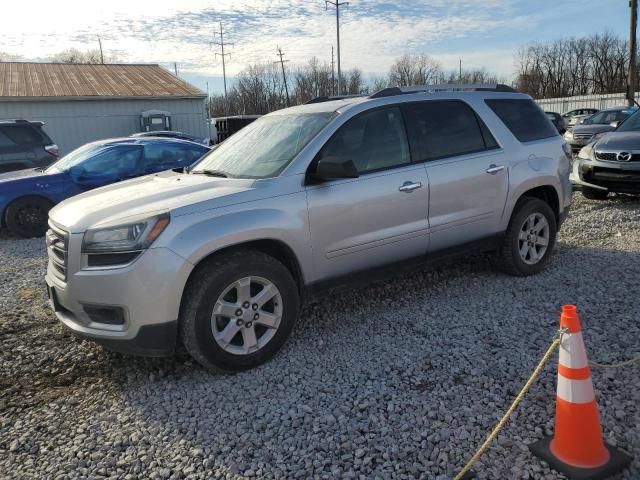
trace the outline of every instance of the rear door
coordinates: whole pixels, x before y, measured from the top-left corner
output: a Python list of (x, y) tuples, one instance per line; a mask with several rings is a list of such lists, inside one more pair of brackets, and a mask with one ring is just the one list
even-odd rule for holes
[(402, 115), (399, 107), (387, 107), (364, 112), (346, 122), (324, 146), (318, 157), (329, 156), (352, 160), (359, 172), (359, 178), (334, 180), (306, 187), (310, 230), (316, 280), (336, 277), (392, 262), (425, 255), (428, 247), (428, 179), (423, 165), (412, 163)]
[(508, 175), (505, 154), (487, 128), (467, 103), (457, 100), (413, 102), (404, 106), (414, 159), (424, 161), (430, 184), (429, 200), (430, 250), (432, 252), (492, 236), (500, 230), (500, 220), (506, 200), (508, 189)]

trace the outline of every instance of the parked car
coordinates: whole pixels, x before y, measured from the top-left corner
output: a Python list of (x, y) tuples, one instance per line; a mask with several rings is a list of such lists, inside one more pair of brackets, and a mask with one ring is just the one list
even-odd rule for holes
[(640, 194), (640, 110), (637, 111), (617, 127), (614, 131), (602, 134), (591, 143), (581, 149), (577, 159), (573, 164), (571, 179), (575, 186), (582, 190), (582, 194), (589, 199), (605, 200), (610, 192), (629, 193)]
[(594, 135), (610, 131), (616, 128), (619, 123), (627, 118), (637, 110), (637, 107), (628, 107), (616, 107), (602, 110), (583, 121), (582, 125), (577, 125), (570, 131), (565, 132), (564, 137), (566, 141), (570, 144), (574, 152), (578, 151), (584, 146), (591, 142)]
[(149, 137), (172, 138), (186, 140), (202, 144), (208, 146), (212, 144), (211, 140), (208, 138), (199, 137), (184, 133), (175, 131), (150, 131), (148, 132), (141, 132), (132, 134), (131, 137), (139, 138), (142, 137)]
[(70, 153), (47, 168), (26, 169), (0, 175), (0, 218), (3, 225), (16, 235), (24, 237), (43, 236), (47, 229), (47, 214), (51, 207), (61, 201), (82, 192), (123, 180), (168, 169), (189, 166), (210, 149), (202, 145), (180, 140), (152, 138), (104, 140), (87, 144)]
[(549, 260), (558, 229), (568, 214), (571, 196), (569, 147), (533, 100), (503, 85), (494, 88), (445, 86), (389, 88), (368, 97), (315, 103), (273, 112), (248, 125), (207, 154), (187, 172), (169, 171), (96, 190), (67, 200), (51, 210), (47, 239), (49, 262), (46, 277), (51, 303), (58, 319), (74, 332), (117, 351), (153, 355), (171, 354), (179, 337), (192, 356), (206, 368), (236, 371), (256, 366), (273, 356), (288, 338), (303, 303), (317, 292), (346, 281), (368, 279), (393, 271), (393, 266), (415, 266), (457, 253), (488, 251), (496, 268), (521, 277), (539, 272)]
[(565, 122), (562, 116), (558, 112), (553, 112), (545, 111), (545, 113), (549, 119), (553, 124), (558, 132), (561, 136), (566, 130)]
[(29, 168), (46, 167), (58, 159), (58, 147), (43, 130), (44, 122), (32, 122), (25, 120), (0, 120), (0, 173)]
[(569, 129), (580, 123), (583, 120), (591, 116), (600, 110), (593, 108), (578, 108), (565, 113), (561, 115), (565, 120), (566, 128)]

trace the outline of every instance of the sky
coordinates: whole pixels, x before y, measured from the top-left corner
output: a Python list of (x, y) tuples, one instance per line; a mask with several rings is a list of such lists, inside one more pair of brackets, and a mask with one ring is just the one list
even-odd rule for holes
[[(222, 64), (213, 41), (220, 41), (214, 34), (222, 21), (229, 56), (226, 61), (228, 85), (233, 83), (234, 75), (251, 63), (277, 61), (277, 47), (281, 47), (289, 69), (305, 64), (312, 56), (330, 63), (332, 46), (336, 43), (335, 8), (326, 8), (323, 0), (31, 0), (27, 2), (4, 1), (0, 18), (0, 52), (5, 56), (15, 56), (25, 60), (45, 60), (48, 56), (68, 48), (93, 49), (98, 47), (97, 36), (101, 37), (105, 54), (115, 56), (120, 63), (158, 63), (172, 70), (175, 61), (179, 76), (205, 91), (208, 81), (210, 93), (222, 92)], [(519, 47), (530, 43), (610, 31), (621, 36), (628, 35), (628, 0), (350, 0), (349, 4), (340, 8), (341, 61), (343, 70), (358, 67), (368, 76), (386, 75), (394, 59), (406, 53), (426, 53), (440, 62), (445, 70), (457, 70), (460, 58), (463, 68), (484, 68), (510, 79), (515, 70), (515, 57)]]

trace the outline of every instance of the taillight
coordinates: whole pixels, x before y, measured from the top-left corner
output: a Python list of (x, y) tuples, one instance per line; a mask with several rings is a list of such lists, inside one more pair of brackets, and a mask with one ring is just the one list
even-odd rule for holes
[(44, 146), (44, 150), (49, 154), (56, 158), (60, 157), (59, 156), (59, 149), (57, 145), (55, 144), (50, 144), (52, 145), (48, 145)]

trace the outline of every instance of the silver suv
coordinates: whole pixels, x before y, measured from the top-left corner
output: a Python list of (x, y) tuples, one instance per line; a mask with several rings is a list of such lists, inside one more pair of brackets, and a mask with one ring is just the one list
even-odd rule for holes
[(371, 96), (317, 102), (278, 111), (262, 117), (225, 141), (188, 171), (168, 171), (101, 188), (66, 200), (51, 210), (47, 241), (49, 260), (46, 280), (52, 305), (59, 320), (77, 334), (119, 351), (152, 355), (171, 354), (179, 339), (193, 357), (207, 368), (235, 371), (257, 366), (275, 354), (289, 336), (304, 301), (331, 286), (348, 280), (374, 278), (396, 266), (415, 266), (457, 253), (490, 251), (495, 265), (511, 275), (526, 276), (540, 271), (549, 259), (559, 227), (569, 211), (571, 188), (569, 180), (570, 149), (532, 99), (505, 86), (444, 86), (388, 88)]

